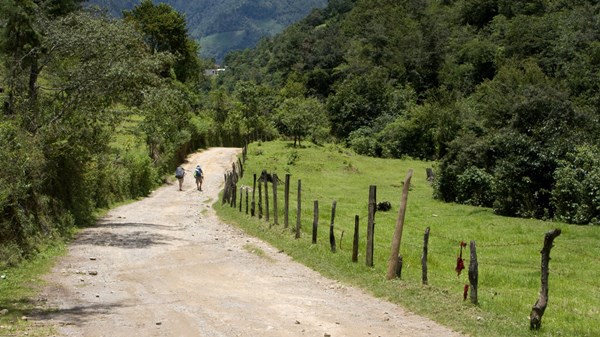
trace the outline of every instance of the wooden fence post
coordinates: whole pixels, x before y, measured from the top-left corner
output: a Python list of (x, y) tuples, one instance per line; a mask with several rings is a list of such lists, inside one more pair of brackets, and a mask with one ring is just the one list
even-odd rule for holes
[(297, 210), (296, 225), (295, 238), (298, 239), (300, 238), (301, 228), (301, 180), (298, 180), (297, 204)]
[(264, 184), (265, 200), (265, 218), (268, 223), (270, 220), (269, 202), (268, 183), (268, 174), (266, 170), (264, 170), (263, 173)]
[(240, 187), (239, 198), (239, 212), (242, 212), (243, 191), (243, 187)]
[(285, 176), (284, 195), (284, 228), (288, 228), (289, 224), (289, 202), (290, 182), (290, 174), (286, 174)]
[(276, 174), (273, 174), (273, 181), (272, 185), (273, 189), (273, 204), (274, 212), (273, 210), (274, 216), (274, 225), (278, 225), (278, 207), (277, 192), (278, 178)]
[(359, 239), (359, 215), (355, 215), (354, 235), (353, 240), (352, 261), (353, 262), (357, 262), (358, 260)]
[(239, 175), (240, 178), (243, 178), (243, 175), (244, 171), (242, 162), (240, 158), (238, 158)]
[(262, 185), (259, 181), (258, 186), (258, 218), (261, 219), (262, 219), (263, 215), (262, 200)]
[(330, 241), (331, 251), (336, 254), (336, 242), (334, 232), (334, 223), (336, 208), (337, 203), (334, 199), (332, 206), (331, 220), (330, 227)]
[(312, 237), (312, 244), (316, 244), (317, 242), (317, 235), (319, 216), (319, 211), (318, 200), (314, 200), (314, 210), (313, 214), (314, 214), (313, 218)]
[(246, 215), (250, 214), (249, 213), (249, 189), (247, 188), (245, 189), (246, 195), (245, 202), (246, 200), (245, 211)]
[(428, 274), (427, 266), (428, 244), (429, 237), (430, 231), (430, 227), (427, 227), (424, 234), (424, 238), (423, 251), (421, 262), (422, 266), (422, 282), (423, 286), (428, 284), (428, 277), (427, 272)]
[(468, 272), (468, 276), (470, 284), (470, 299), (473, 304), (478, 304), (478, 296), (477, 292), (478, 288), (478, 266), (476, 250), (476, 244), (474, 240), (470, 240), (470, 262)]
[(395, 278), (395, 273), (398, 267), (398, 257), (399, 257), (401, 241), (407, 203), (409, 189), (410, 183), (412, 176), (414, 170), (410, 169), (405, 179), (403, 189), (402, 197), (397, 221), (392, 243), (391, 253), (388, 262), (387, 280)]
[(257, 179), (256, 174), (253, 174), (253, 188), (252, 193), (251, 212), (251, 216), (254, 217), (256, 212), (256, 204), (255, 200), (256, 188), (256, 181)]
[(541, 326), (542, 317), (547, 306), (548, 298), (548, 281), (549, 271), (550, 251), (552, 248), (554, 239), (561, 234), (561, 229), (556, 229), (546, 233), (545, 235), (543, 248), (540, 252), (542, 256), (541, 263), (541, 290), (538, 299), (532, 308), (530, 315), (530, 329), (540, 330)]
[(370, 267), (374, 266), (373, 265), (374, 245), (375, 214), (376, 210), (376, 186), (372, 185), (369, 188), (368, 212), (367, 235), (366, 260), (366, 265)]

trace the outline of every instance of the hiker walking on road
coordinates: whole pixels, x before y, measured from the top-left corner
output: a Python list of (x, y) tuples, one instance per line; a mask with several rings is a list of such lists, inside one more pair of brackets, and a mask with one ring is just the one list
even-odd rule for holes
[(194, 172), (195, 182), (196, 180), (197, 189), (200, 191), (202, 191), (203, 173), (202, 169), (201, 169), (200, 165), (197, 165)]
[(176, 170), (175, 175), (178, 180), (179, 186), (179, 191), (182, 191), (182, 187), (185, 174), (185, 170), (180, 166), (178, 166)]

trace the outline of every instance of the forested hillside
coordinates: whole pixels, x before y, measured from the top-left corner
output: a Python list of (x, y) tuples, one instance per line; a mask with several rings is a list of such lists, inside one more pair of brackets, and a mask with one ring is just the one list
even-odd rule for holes
[[(187, 21), (191, 37), (201, 44), (200, 54), (203, 58), (215, 58), (217, 62), (221, 62), (226, 53), (232, 50), (238, 50), (253, 47), (262, 37), (273, 36), (281, 31), (286, 27), (302, 18), (314, 8), (326, 6), (327, 0), (289, 0), (267, 1), (245, 0), (166, 0), (160, 1), (171, 6), (184, 15)], [(89, 0), (89, 3), (105, 7), (118, 18), (124, 10), (129, 10), (139, 3), (139, 0)]]
[[(274, 136), (309, 137), (316, 141), (331, 139), (344, 143), (362, 154), (387, 157), (410, 157), (437, 161), (435, 197), (446, 201), (493, 207), (498, 214), (561, 220), (574, 223), (600, 223), (600, 123), (600, 5), (597, 1), (575, 0), (457, 0), (451, 1), (331, 0), (325, 9), (318, 9), (277, 36), (262, 41), (256, 49), (229, 54), (226, 60), (227, 72), (219, 78), (207, 109), (229, 134)], [(298, 112), (316, 119), (303, 121), (297, 118)]]

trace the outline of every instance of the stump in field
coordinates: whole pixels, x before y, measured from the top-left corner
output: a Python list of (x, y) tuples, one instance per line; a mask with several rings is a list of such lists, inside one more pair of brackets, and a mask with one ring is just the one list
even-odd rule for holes
[(556, 229), (546, 233), (545, 235), (543, 248), (540, 252), (542, 256), (541, 263), (541, 291), (538, 299), (534, 305), (530, 314), (530, 329), (540, 330), (541, 326), (541, 320), (547, 306), (548, 300), (548, 281), (549, 271), (550, 251), (552, 248), (554, 239), (561, 234), (561, 229)]

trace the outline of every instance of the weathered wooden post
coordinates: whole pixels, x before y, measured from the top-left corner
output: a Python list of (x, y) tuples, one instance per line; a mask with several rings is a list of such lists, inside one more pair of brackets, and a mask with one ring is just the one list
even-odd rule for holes
[(253, 188), (252, 192), (251, 211), (251, 216), (254, 217), (256, 213), (256, 204), (255, 200), (256, 188), (256, 181), (257, 179), (256, 174), (253, 174)]
[(359, 215), (355, 215), (354, 235), (353, 240), (352, 261), (353, 262), (358, 262), (359, 239)]
[(284, 228), (288, 228), (289, 224), (289, 203), (290, 183), (290, 174), (286, 174), (285, 176), (284, 191)]
[(222, 205), (223, 205), (229, 201), (228, 199), (229, 191), (229, 173), (225, 173), (224, 176), (224, 190), (222, 200)]
[(297, 204), (297, 212), (296, 223), (295, 238), (298, 239), (300, 238), (301, 228), (301, 180), (298, 180)]
[(554, 239), (561, 234), (561, 229), (556, 229), (546, 233), (545, 235), (543, 248), (540, 252), (542, 256), (541, 263), (541, 290), (538, 299), (532, 308), (530, 315), (530, 329), (540, 330), (541, 326), (542, 317), (547, 306), (548, 300), (548, 281), (549, 271), (550, 251), (552, 248)]
[(422, 267), (422, 282), (423, 286), (428, 284), (428, 276), (427, 263), (428, 247), (428, 243), (430, 231), (430, 227), (427, 227), (424, 234), (424, 240), (422, 257), (421, 261)]
[(470, 262), (468, 271), (468, 275), (470, 284), (470, 301), (474, 304), (478, 305), (478, 296), (477, 292), (478, 286), (478, 266), (476, 250), (476, 244), (473, 239), (470, 243)]
[(336, 242), (334, 232), (334, 223), (336, 208), (337, 203), (334, 199), (332, 206), (331, 220), (330, 227), (330, 242), (331, 250), (334, 254), (336, 251)]
[(273, 189), (273, 199), (274, 217), (274, 225), (278, 225), (278, 201), (277, 192), (278, 178), (276, 174), (274, 172), (273, 177), (273, 181), (272, 185)]
[(399, 257), (402, 234), (403, 229), (409, 189), (410, 183), (412, 176), (414, 170), (410, 169), (405, 179), (403, 188), (403, 192), (397, 221), (392, 243), (391, 252), (388, 262), (387, 280), (394, 279), (399, 263), (398, 258)]
[(240, 178), (243, 178), (243, 175), (244, 171), (242, 162), (240, 158), (238, 158), (239, 175)]
[(246, 215), (250, 214), (249, 213), (249, 191), (247, 187), (245, 191), (246, 192), (246, 196), (245, 201), (246, 201), (245, 210)]
[(265, 218), (268, 223), (270, 219), (269, 203), (268, 184), (268, 174), (266, 170), (264, 170), (262, 175), (264, 182), (265, 202)]
[(375, 223), (376, 201), (376, 186), (372, 185), (369, 188), (368, 212), (367, 235), (366, 260), (366, 265), (370, 267), (374, 266), (373, 265), (374, 245), (374, 233)]
[(262, 185), (259, 181), (258, 186), (258, 218), (261, 219), (262, 219), (263, 215), (262, 200)]
[(318, 200), (314, 200), (314, 210), (313, 214), (314, 214), (313, 218), (312, 237), (312, 244), (316, 244), (317, 242), (317, 233), (318, 227), (319, 211)]
[(426, 168), (427, 181), (431, 183), (435, 180), (435, 176), (432, 168)]
[(239, 212), (242, 212), (242, 208), (243, 194), (243, 187), (240, 187), (239, 196)]

